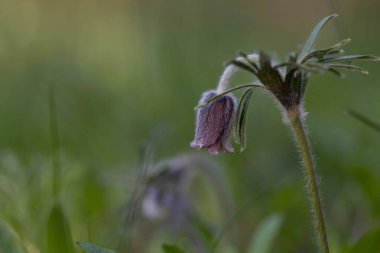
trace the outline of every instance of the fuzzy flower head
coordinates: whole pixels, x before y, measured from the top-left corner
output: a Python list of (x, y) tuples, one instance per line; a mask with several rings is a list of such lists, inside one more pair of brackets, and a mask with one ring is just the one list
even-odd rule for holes
[(236, 112), (236, 99), (232, 94), (228, 94), (217, 97), (217, 92), (212, 90), (204, 93), (203, 94), (199, 102), (200, 106), (201, 105), (213, 98), (215, 98), (206, 105), (198, 108), (197, 110), (195, 136), (194, 140), (191, 144), (191, 148), (206, 148), (211, 155), (216, 155), (224, 151), (228, 153), (234, 153), (230, 143), (230, 137)]

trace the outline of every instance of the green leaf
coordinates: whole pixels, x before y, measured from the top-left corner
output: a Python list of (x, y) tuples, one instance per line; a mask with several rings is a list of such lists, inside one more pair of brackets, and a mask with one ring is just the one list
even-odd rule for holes
[(297, 59), (297, 63), (301, 63), (305, 57), (309, 54), (316, 39), (319, 33), (326, 23), (332, 19), (337, 17), (338, 16), (337, 14), (333, 14), (322, 19), (314, 28), (308, 39), (305, 44), (300, 54)]
[(342, 68), (347, 70), (358, 71), (363, 74), (368, 74), (368, 71), (365, 69), (361, 67), (355, 65), (347, 64), (331, 64), (327, 65), (330, 69), (337, 68)]
[(69, 224), (65, 216), (62, 208), (60, 204), (56, 204), (51, 211), (49, 215), (47, 226), (47, 230), (48, 250), (47, 252), (52, 253), (63, 253), (74, 252)]
[(344, 56), (335, 56), (327, 57), (321, 60), (320, 62), (324, 63), (340, 61), (345, 61), (360, 60), (379, 61), (380, 61), (380, 57), (372, 55), (346, 55)]
[(90, 243), (84, 242), (78, 242), (79, 247), (80, 247), (84, 250), (89, 253), (116, 253), (116, 252), (111, 250), (100, 247)]
[(310, 61), (312, 62), (308, 62), (301, 65), (304, 66), (306, 66), (312, 69), (314, 69), (314, 71), (318, 71), (319, 69), (320, 73), (328, 70), (329, 68), (329, 67), (325, 65), (327, 64), (322, 64), (318, 62)]
[[(340, 54), (344, 52), (342, 49), (335, 49), (333, 50), (324, 49), (320, 50), (317, 50), (313, 51), (305, 57), (302, 61), (302, 63), (304, 63), (313, 58), (320, 58), (318, 59), (325, 57), (327, 55), (335, 55)], [(320, 62), (321, 62), (321, 60), (317, 61)]]
[(345, 75), (337, 70), (332, 68), (330, 68), (327, 70), (341, 78), (345, 77)]
[(257, 230), (254, 236), (251, 241), (251, 244), (249, 248), (248, 253), (269, 253), (272, 245), (274, 244), (274, 241), (280, 229), (283, 222), (283, 215), (279, 214), (273, 214), (263, 221)]
[(329, 48), (317, 50), (313, 51), (307, 55), (306, 55), (302, 61), (302, 63), (304, 63), (310, 59), (314, 57), (318, 57), (327, 55), (336, 54), (342, 53), (344, 51), (340, 48), (342, 47), (350, 42), (352, 40), (349, 38), (347, 38)]
[(376, 253), (380, 252), (380, 228), (378, 228), (363, 236), (348, 252), (349, 253), (367, 253), (365, 252), (372, 253)]
[(245, 91), (241, 97), (237, 111), (237, 118), (235, 128), (235, 136), (236, 142), (240, 145), (240, 149), (242, 152), (245, 148), (246, 144), (246, 117), (248, 109), (251, 96), (252, 96), (253, 90), (254, 89), (250, 88)]
[(163, 252), (166, 253), (185, 253), (185, 251), (184, 251), (180, 248), (178, 246), (166, 244), (163, 244), (162, 247)]
[(24, 243), (17, 232), (13, 230), (11, 226), (5, 222), (0, 220), (0, 252), (9, 253), (17, 252), (18, 253), (27, 253), (28, 251), (26, 248)]

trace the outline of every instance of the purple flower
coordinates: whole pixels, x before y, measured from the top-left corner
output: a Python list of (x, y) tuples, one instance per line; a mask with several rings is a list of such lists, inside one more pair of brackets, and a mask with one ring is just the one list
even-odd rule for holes
[[(194, 140), (191, 144), (192, 148), (206, 148), (211, 155), (216, 155), (223, 151), (230, 153), (234, 153), (230, 143), (230, 137), (236, 112), (236, 98), (230, 94), (226, 94), (212, 101), (208, 105), (198, 108), (197, 114), (195, 136)], [(211, 90), (204, 93), (203, 94), (199, 102), (200, 106), (201, 105), (218, 94), (215, 91)]]

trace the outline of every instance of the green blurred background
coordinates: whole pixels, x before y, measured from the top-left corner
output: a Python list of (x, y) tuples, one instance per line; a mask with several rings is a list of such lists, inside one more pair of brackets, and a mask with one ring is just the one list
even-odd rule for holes
[[(122, 0), (0, 0), (0, 252), (45, 252), (46, 224), (50, 211), (57, 199), (51, 194), (52, 156), (49, 111), (49, 85), (54, 87), (60, 143), (59, 159), (61, 164), (59, 200), (69, 223), (73, 241), (88, 241), (110, 248), (116, 248), (122, 217), (122, 210), (134, 187), (139, 166), (139, 149), (158, 128), (164, 131), (155, 153), (155, 159), (159, 160), (190, 152), (189, 145), (194, 133), (194, 107), (203, 91), (214, 87), (223, 69), (223, 63), (233, 58), (238, 51), (262, 50), (283, 57), (290, 51), (297, 49), (306, 39), (314, 25), (323, 17), (338, 12), (339, 18), (331, 22), (320, 35), (316, 45), (322, 49), (350, 36), (353, 40), (346, 48), (346, 53), (380, 54), (380, 2), (375, 0), (340, 1), (336, 0), (314, 1), (309, 0), (265, 1), (230, 0), (224, 1)], [(333, 75), (315, 76), (310, 80), (306, 101), (307, 119), (320, 176), (329, 238), (333, 252), (342, 252), (366, 233), (380, 226), (380, 134), (360, 123), (344, 112), (346, 107), (355, 109), (380, 122), (380, 64), (363, 62), (370, 74), (347, 73), (347, 78), (340, 79)], [(234, 247), (242, 251), (246, 249), (258, 224), (270, 214), (279, 213), (284, 214), (284, 221), (271, 252), (315, 252), (312, 224), (304, 191), (303, 174), (290, 132), (282, 122), (282, 116), (267, 94), (255, 92), (249, 113), (247, 149), (242, 153), (211, 158), (221, 165), (231, 190), (235, 209), (241, 208), (247, 201), (252, 200), (251, 208), (234, 223), (239, 235)], [(226, 220), (207, 217), (207, 201), (198, 207), (205, 211), (206, 219), (222, 225)], [(251, 82), (251, 75), (240, 73), (235, 82)], [(159, 248), (152, 247), (151, 252), (161, 252)]]

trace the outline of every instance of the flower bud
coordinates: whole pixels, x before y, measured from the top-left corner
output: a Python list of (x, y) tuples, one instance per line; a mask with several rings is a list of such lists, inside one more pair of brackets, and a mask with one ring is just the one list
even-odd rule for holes
[[(223, 151), (230, 153), (234, 153), (230, 143), (230, 137), (236, 112), (236, 98), (231, 94), (226, 94), (212, 101), (208, 105), (198, 108), (197, 114), (195, 136), (194, 140), (191, 144), (192, 148), (206, 148), (211, 155), (216, 155)], [(214, 90), (204, 92), (199, 102), (201, 105), (218, 94)]]

